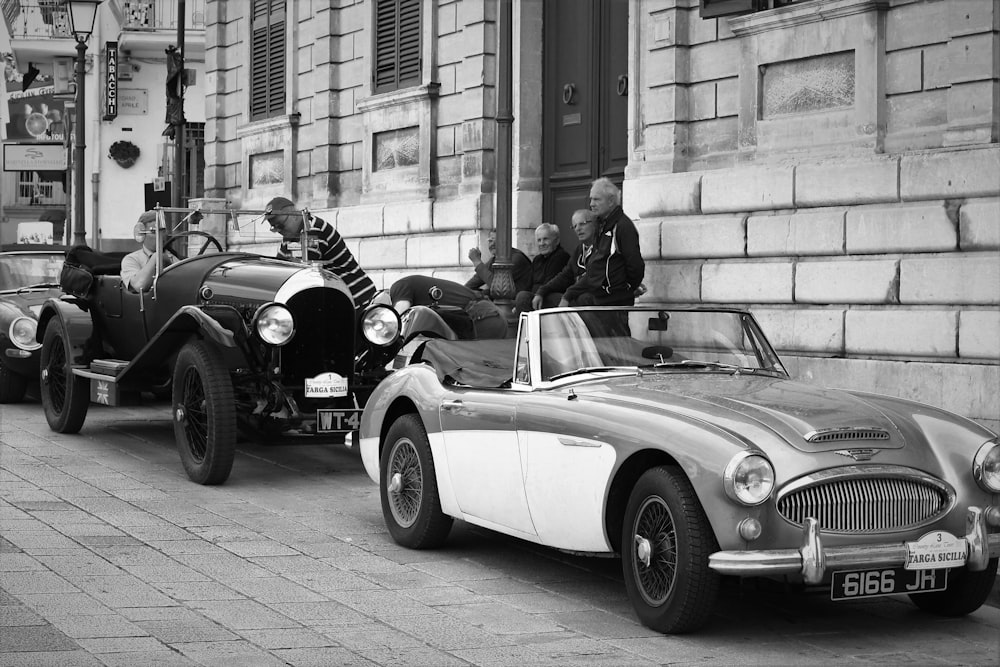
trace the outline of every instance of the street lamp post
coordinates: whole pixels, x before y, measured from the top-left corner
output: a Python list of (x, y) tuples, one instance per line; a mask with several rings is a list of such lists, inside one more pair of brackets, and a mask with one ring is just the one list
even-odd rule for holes
[(84, 217), (85, 197), (85, 167), (84, 163), (85, 147), (85, 54), (87, 47), (86, 43), (92, 33), (99, 4), (103, 0), (69, 0), (70, 27), (75, 40), (77, 53), (75, 66), (76, 82), (74, 156), (74, 165), (75, 181), (73, 185), (74, 200), (72, 245), (85, 245), (85, 221)]

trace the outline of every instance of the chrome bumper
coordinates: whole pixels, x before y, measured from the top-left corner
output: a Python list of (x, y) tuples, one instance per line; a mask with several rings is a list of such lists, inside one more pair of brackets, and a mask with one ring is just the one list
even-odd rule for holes
[[(904, 566), (907, 558), (907, 549), (904, 543), (878, 544), (824, 548), (819, 533), (818, 522), (813, 518), (808, 518), (803, 529), (802, 545), (797, 549), (746, 551), (719, 551), (709, 556), (709, 567), (720, 574), (746, 576), (801, 575), (808, 584), (820, 584), (828, 570), (866, 569)], [(982, 572), (990, 559), (1000, 556), (1000, 533), (988, 533), (987, 528), (987, 513), (977, 507), (970, 507), (967, 512), (965, 537), (968, 545), (967, 569)], [(995, 517), (1000, 513), (1000, 508), (992, 507), (986, 510)]]

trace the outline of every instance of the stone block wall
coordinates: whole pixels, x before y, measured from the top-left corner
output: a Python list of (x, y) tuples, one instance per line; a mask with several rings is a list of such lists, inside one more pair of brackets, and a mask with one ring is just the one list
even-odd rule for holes
[(701, 20), (697, 0), (639, 3), (635, 73), (642, 81), (624, 189), (624, 205), (640, 229), (650, 291), (646, 298), (688, 305), (735, 305), (755, 312), (793, 373), (835, 386), (888, 393), (940, 405), (1000, 430), (1000, 57), (1000, 10), (995, 2), (967, 0), (806, 0), (781, 8), (729, 18)]
[[(838, 160), (803, 162), (763, 177), (760, 170), (740, 168), (658, 175), (625, 182), (626, 209), (637, 219), (647, 263), (647, 299), (686, 305), (733, 305), (753, 311), (790, 367), (818, 381), (857, 389), (876, 390), (934, 403), (994, 426), (1000, 426), (1000, 244), (1000, 147), (988, 147), (937, 154), (875, 156), (848, 169)], [(878, 190), (897, 193), (891, 201), (855, 201), (838, 182), (853, 172), (881, 174)], [(762, 210), (749, 194), (756, 186), (768, 191), (762, 198), (792, 197), (778, 209)], [(699, 201), (704, 215), (676, 214), (664, 201)], [(829, 182), (842, 198), (825, 197), (819, 207), (809, 183)], [(721, 184), (729, 181), (731, 198)]]

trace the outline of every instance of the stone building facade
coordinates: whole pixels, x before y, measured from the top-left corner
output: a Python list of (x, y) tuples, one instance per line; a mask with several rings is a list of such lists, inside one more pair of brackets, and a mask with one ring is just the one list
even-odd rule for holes
[[(940, 405), (997, 428), (1000, 424), (1000, 13), (995, 2), (976, 0), (806, 0), (744, 4), (764, 10), (705, 19), (706, 0), (592, 0), (628, 13), (628, 118), (622, 204), (639, 226), (650, 291), (644, 299), (683, 305), (732, 305), (748, 308), (761, 320), (792, 374), (830, 385), (896, 395)], [(373, 78), (374, 0), (289, 2), (285, 14), (285, 107), (282, 113), (252, 122), (248, 114), (251, 2), (208, 1), (206, 26), (206, 194), (246, 208), (260, 208), (274, 194), (289, 196), (337, 225), (365, 269), (384, 287), (405, 273), (419, 272), (464, 279), (471, 270), (465, 255), (494, 225), (498, 0), (413, 0), (421, 16), (419, 73), (415, 85), (377, 94)], [(542, 219), (545, 191), (542, 111), (545, 46), (558, 26), (545, 25), (541, 0), (513, 0), (514, 141), (512, 206), (515, 245), (532, 253), (532, 228)], [(268, 251), (274, 240), (259, 226), (230, 232), (229, 243)]]

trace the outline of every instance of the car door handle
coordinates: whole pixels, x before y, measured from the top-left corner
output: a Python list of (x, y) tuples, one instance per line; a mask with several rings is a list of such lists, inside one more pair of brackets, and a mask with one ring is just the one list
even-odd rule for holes
[(601, 442), (583, 439), (579, 439), (565, 436), (558, 436), (559, 443), (565, 446), (586, 447), (598, 448), (602, 446)]
[(444, 400), (441, 404), (441, 409), (451, 412), (458, 412), (465, 406), (461, 400)]

